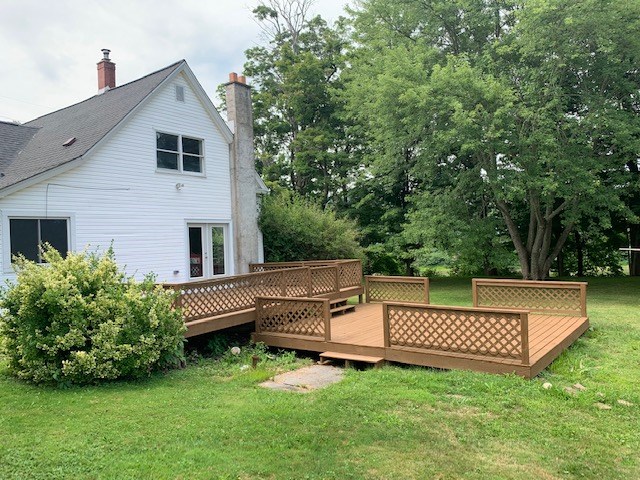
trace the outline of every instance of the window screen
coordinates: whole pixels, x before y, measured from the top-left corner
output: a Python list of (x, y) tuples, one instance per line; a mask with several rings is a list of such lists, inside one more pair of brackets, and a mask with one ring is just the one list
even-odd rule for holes
[(41, 263), (42, 259), (40, 257), (39, 246), (49, 243), (54, 248), (60, 252), (65, 257), (69, 249), (68, 234), (68, 227), (66, 219), (10, 219), (9, 227), (10, 231), (11, 256), (17, 255), (21, 254), (30, 260)]
[(38, 219), (10, 219), (10, 230), (11, 256), (22, 254), (28, 259), (34, 261), (39, 261), (38, 243), (39, 244)]
[(49, 243), (54, 248), (64, 256), (68, 250), (68, 237), (67, 221), (63, 219), (40, 219), (40, 238), (41, 244)]

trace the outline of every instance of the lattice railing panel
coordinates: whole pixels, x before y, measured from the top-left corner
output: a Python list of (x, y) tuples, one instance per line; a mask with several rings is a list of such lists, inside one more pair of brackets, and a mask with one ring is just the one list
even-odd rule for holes
[(318, 295), (336, 292), (336, 267), (332, 266), (327, 266), (323, 267), (314, 267), (310, 269), (312, 282), (312, 295)]
[[(282, 292), (277, 295), (296, 297), (310, 296), (311, 273), (309, 268), (297, 268), (297, 269), (284, 270), (284, 288)], [(266, 297), (270, 295), (262, 295)]]
[(411, 278), (403, 279), (399, 277), (368, 276), (366, 281), (367, 287), (367, 302), (396, 301), (400, 302), (425, 303), (429, 303), (428, 292), (428, 279), (424, 278)]
[(258, 298), (256, 302), (256, 332), (263, 333), (279, 333), (295, 335), (318, 337), (325, 338), (325, 310), (328, 309), (323, 301), (297, 300), (283, 298), (273, 299)]
[(476, 283), (476, 290), (477, 306), (516, 308), (520, 308), (538, 312), (556, 313), (581, 315), (582, 295), (580, 288), (570, 287), (565, 288), (561, 287), (528, 286), (513, 284), (488, 284)]
[(362, 278), (362, 263), (357, 259), (356, 261), (346, 261), (338, 264), (338, 266), (340, 289), (344, 288), (357, 286), (361, 286)]
[[(314, 261), (284, 262), (258, 263), (248, 265), (251, 272), (261, 272), (282, 269), (287, 269), (303, 267), (327, 267), (338, 266), (339, 284), (340, 288), (344, 288), (357, 286), (361, 286), (362, 278), (362, 262), (359, 260), (316, 260)], [(322, 293), (327, 293), (324, 288)]]
[(388, 305), (388, 337), (390, 346), (408, 347), (485, 356), (522, 359), (521, 313), (476, 312), (463, 310), (446, 309), (424, 306), (402, 306)]
[(209, 317), (254, 308), (256, 296), (276, 296), (286, 294), (292, 296), (308, 296), (309, 275), (307, 267), (277, 271), (257, 273), (207, 281), (191, 282), (171, 286), (180, 293), (175, 303), (183, 309), (183, 317), (186, 322)]

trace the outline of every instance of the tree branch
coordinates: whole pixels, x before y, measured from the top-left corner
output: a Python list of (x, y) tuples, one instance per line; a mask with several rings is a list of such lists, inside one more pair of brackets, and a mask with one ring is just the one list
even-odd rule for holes
[(527, 252), (522, 242), (522, 240), (517, 228), (509, 212), (508, 206), (504, 200), (497, 200), (496, 205), (502, 214), (513, 243), (519, 258), (521, 265), (523, 278), (529, 278), (530, 274), (529, 261)]
[(545, 272), (548, 272), (551, 266), (551, 263), (556, 259), (563, 247), (565, 243), (575, 224), (573, 222), (568, 225), (561, 234), (552, 252), (547, 258), (545, 262)]
[(545, 220), (549, 221), (551, 220), (564, 210), (565, 210), (567, 206), (575, 200), (571, 200), (571, 201), (567, 199), (558, 207), (554, 210), (550, 212), (545, 215)]

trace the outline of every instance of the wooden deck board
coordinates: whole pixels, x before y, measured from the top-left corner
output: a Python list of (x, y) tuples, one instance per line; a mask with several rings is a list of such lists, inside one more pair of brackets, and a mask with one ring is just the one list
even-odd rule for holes
[(384, 355), (385, 359), (398, 362), (442, 368), (458, 368), (476, 370), (494, 373), (514, 373), (529, 378), (536, 375), (550, 364), (562, 351), (573, 343), (588, 327), (588, 317), (558, 316), (543, 314), (529, 314), (529, 365), (510, 358), (484, 357), (453, 352), (435, 351), (422, 349), (394, 348), (384, 348), (382, 305), (373, 303), (356, 305), (356, 310), (331, 319), (331, 341), (327, 342), (322, 339), (317, 339), (276, 336), (268, 334), (256, 334), (256, 340), (264, 342), (269, 345), (285, 348), (308, 350), (320, 352), (330, 350), (353, 354)]

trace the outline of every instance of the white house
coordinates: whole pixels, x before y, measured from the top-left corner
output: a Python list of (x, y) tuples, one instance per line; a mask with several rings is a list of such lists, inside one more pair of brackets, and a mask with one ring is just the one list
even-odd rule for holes
[(113, 245), (118, 263), (130, 274), (140, 277), (149, 272), (156, 273), (159, 281), (185, 281), (247, 272), (249, 263), (262, 261), (262, 239), (257, 224), (257, 197), (267, 190), (254, 168), (253, 137), (250, 90), (243, 76), (232, 74), (226, 87), (229, 123), (224, 122), (184, 59), (123, 86), (115, 86), (115, 64), (109, 60), (109, 50), (103, 50), (104, 57), (98, 64), (99, 94), (84, 101), (23, 124), (0, 122), (0, 274), (3, 279), (13, 279), (12, 256), (19, 253), (40, 262), (38, 245), (47, 241), (62, 252), (103, 249)]

